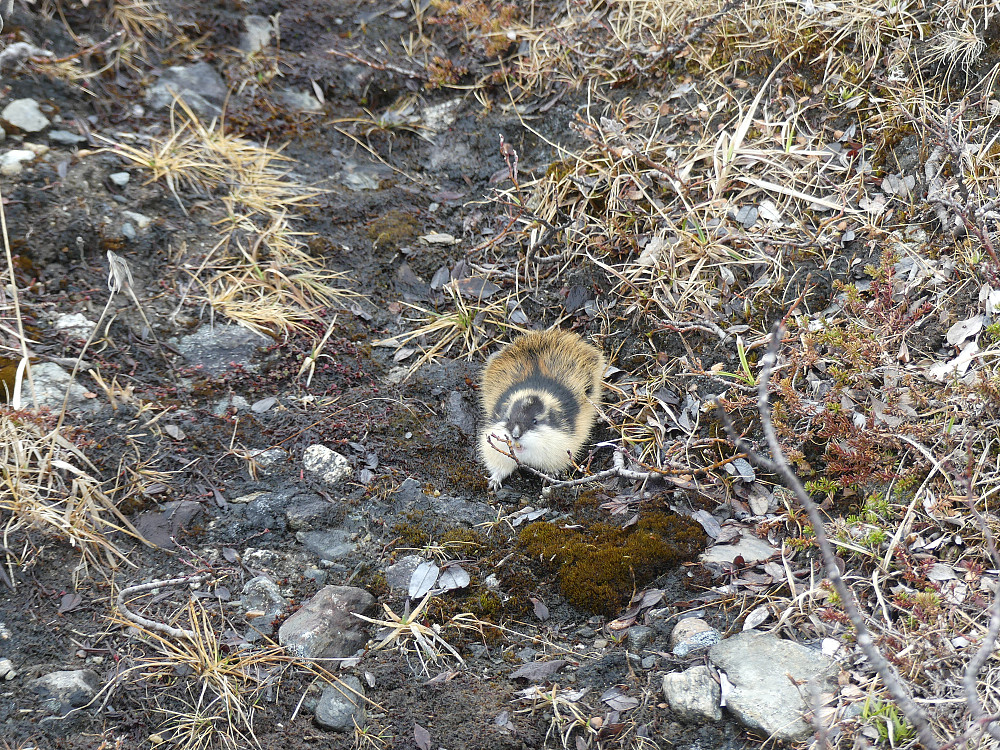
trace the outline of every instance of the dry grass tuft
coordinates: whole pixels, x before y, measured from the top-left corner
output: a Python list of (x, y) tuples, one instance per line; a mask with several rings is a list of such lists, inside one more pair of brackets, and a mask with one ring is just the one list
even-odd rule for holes
[(523, 333), (526, 329), (511, 320), (511, 310), (517, 308), (516, 296), (512, 294), (499, 299), (471, 301), (465, 298), (453, 283), (444, 287), (447, 298), (446, 304), (450, 309), (442, 313), (414, 304), (407, 304), (408, 308), (420, 314), (410, 322), (418, 326), (402, 334), (375, 342), (375, 346), (386, 346), (396, 348), (398, 361), (404, 360), (419, 350), (420, 355), (408, 369), (409, 376), (423, 365), (450, 354), (457, 345), (461, 355), (469, 359), (514, 333)]
[(23, 565), (15, 550), (21, 544), (31, 547), (38, 546), (31, 534), (56, 538), (78, 549), (88, 564), (116, 566), (128, 560), (111, 536), (116, 532), (134, 534), (134, 530), (104, 491), (100, 482), (94, 478), (95, 469), (83, 453), (65, 434), (52, 431), (41, 418), (28, 413), (3, 410), (0, 414), (0, 521), (3, 525), (3, 542), (9, 566), (16, 560)]
[(273, 335), (292, 330), (307, 330), (305, 323), (314, 319), (318, 308), (333, 305), (353, 294), (344, 285), (346, 274), (330, 271), (309, 254), (303, 239), (309, 235), (293, 228), (299, 210), (311, 205), (320, 191), (299, 184), (287, 168), (291, 161), (276, 150), (227, 132), (222, 121), (205, 125), (180, 101), (171, 118), (171, 134), (166, 138), (149, 138), (141, 146), (134, 136), (131, 143), (117, 142), (109, 150), (150, 172), (152, 180), (162, 180), (185, 211), (184, 192), (211, 200), (223, 215), (216, 223), (220, 237), (212, 249), (201, 258), (184, 258), (184, 265), (201, 291), (192, 301), (203, 301), (233, 320), (255, 330)]

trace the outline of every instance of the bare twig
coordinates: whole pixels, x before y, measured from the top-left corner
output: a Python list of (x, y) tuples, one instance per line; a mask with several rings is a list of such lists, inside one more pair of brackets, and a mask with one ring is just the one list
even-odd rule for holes
[(175, 638), (183, 638), (189, 640), (196, 640), (198, 636), (194, 631), (174, 627), (142, 617), (132, 612), (125, 603), (125, 597), (158, 588), (169, 586), (182, 586), (194, 583), (200, 583), (212, 579), (213, 575), (209, 573), (195, 575), (157, 581), (126, 587), (119, 592), (116, 602), (118, 608), (124, 617), (129, 621), (153, 631), (159, 632)]

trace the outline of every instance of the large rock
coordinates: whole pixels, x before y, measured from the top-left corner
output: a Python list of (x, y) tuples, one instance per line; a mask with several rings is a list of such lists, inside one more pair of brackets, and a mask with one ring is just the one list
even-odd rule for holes
[(359, 588), (333, 585), (325, 587), (283, 623), (279, 629), (279, 643), (294, 655), (309, 659), (347, 658), (364, 646), (367, 639), (364, 630), (365, 623), (353, 614), (369, 614), (375, 606), (375, 599), (371, 594)]
[(838, 671), (837, 663), (819, 651), (771, 635), (749, 630), (722, 641), (709, 650), (709, 659), (719, 670), (724, 671), (733, 688), (726, 698), (727, 708), (745, 725), (782, 741), (803, 742), (813, 734), (813, 728), (803, 716), (813, 707), (807, 703), (814, 690), (829, 691), (828, 683)]
[(721, 689), (719, 683), (713, 679), (709, 668), (704, 665), (699, 665), (682, 672), (669, 673), (663, 676), (662, 687), (667, 703), (680, 720), (691, 723), (698, 723), (706, 721), (718, 721), (722, 720), (721, 701)]
[(173, 105), (175, 98), (180, 99), (201, 117), (215, 117), (221, 114), (221, 108), (227, 94), (227, 88), (221, 77), (208, 63), (203, 62), (192, 65), (171, 67), (167, 69), (156, 84), (146, 94), (146, 103), (154, 109), (165, 109)]
[(36, 409), (46, 407), (57, 413), (62, 409), (67, 387), (69, 391), (68, 408), (89, 413), (97, 412), (101, 405), (86, 388), (76, 381), (71, 381), (70, 374), (54, 363), (44, 362), (31, 366), (31, 373), (35, 399), (32, 403), (32, 390), (26, 378), (21, 387), (22, 402), (29, 405), (33, 404)]
[(234, 365), (241, 365), (250, 372), (256, 369), (252, 358), (257, 349), (272, 343), (269, 338), (238, 325), (213, 325), (205, 324), (193, 333), (182, 337), (176, 347), (191, 366), (202, 368), (209, 375), (219, 375), (230, 371)]
[(47, 710), (54, 714), (64, 715), (73, 709), (87, 705), (96, 696), (101, 680), (93, 670), (84, 670), (60, 671), (49, 673), (29, 683), (29, 687), (40, 697)]
[(322, 727), (336, 731), (353, 731), (355, 727), (362, 728), (365, 722), (364, 695), (363, 687), (358, 677), (348, 676), (341, 679), (338, 684), (330, 685), (325, 688), (315, 710), (315, 721)]

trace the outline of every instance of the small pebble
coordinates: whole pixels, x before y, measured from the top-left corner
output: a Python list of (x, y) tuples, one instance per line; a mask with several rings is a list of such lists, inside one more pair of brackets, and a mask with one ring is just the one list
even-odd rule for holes
[(128, 183), (130, 179), (130, 174), (126, 172), (118, 172), (110, 174), (110, 179), (112, 183), (119, 187), (125, 187)]

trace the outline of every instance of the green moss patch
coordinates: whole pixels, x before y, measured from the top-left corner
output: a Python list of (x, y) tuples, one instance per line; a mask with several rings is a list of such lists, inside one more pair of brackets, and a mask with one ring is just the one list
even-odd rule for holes
[(686, 519), (657, 512), (648, 514), (634, 525), (624, 529), (604, 523), (596, 523), (586, 529), (564, 528), (545, 522), (529, 524), (521, 533), (519, 539), (531, 559), (540, 561), (543, 568), (557, 573), (560, 591), (570, 604), (580, 609), (610, 616), (616, 614), (626, 603), (636, 587), (644, 586), (679, 563), (693, 558), (706, 544), (705, 536), (700, 526)]

